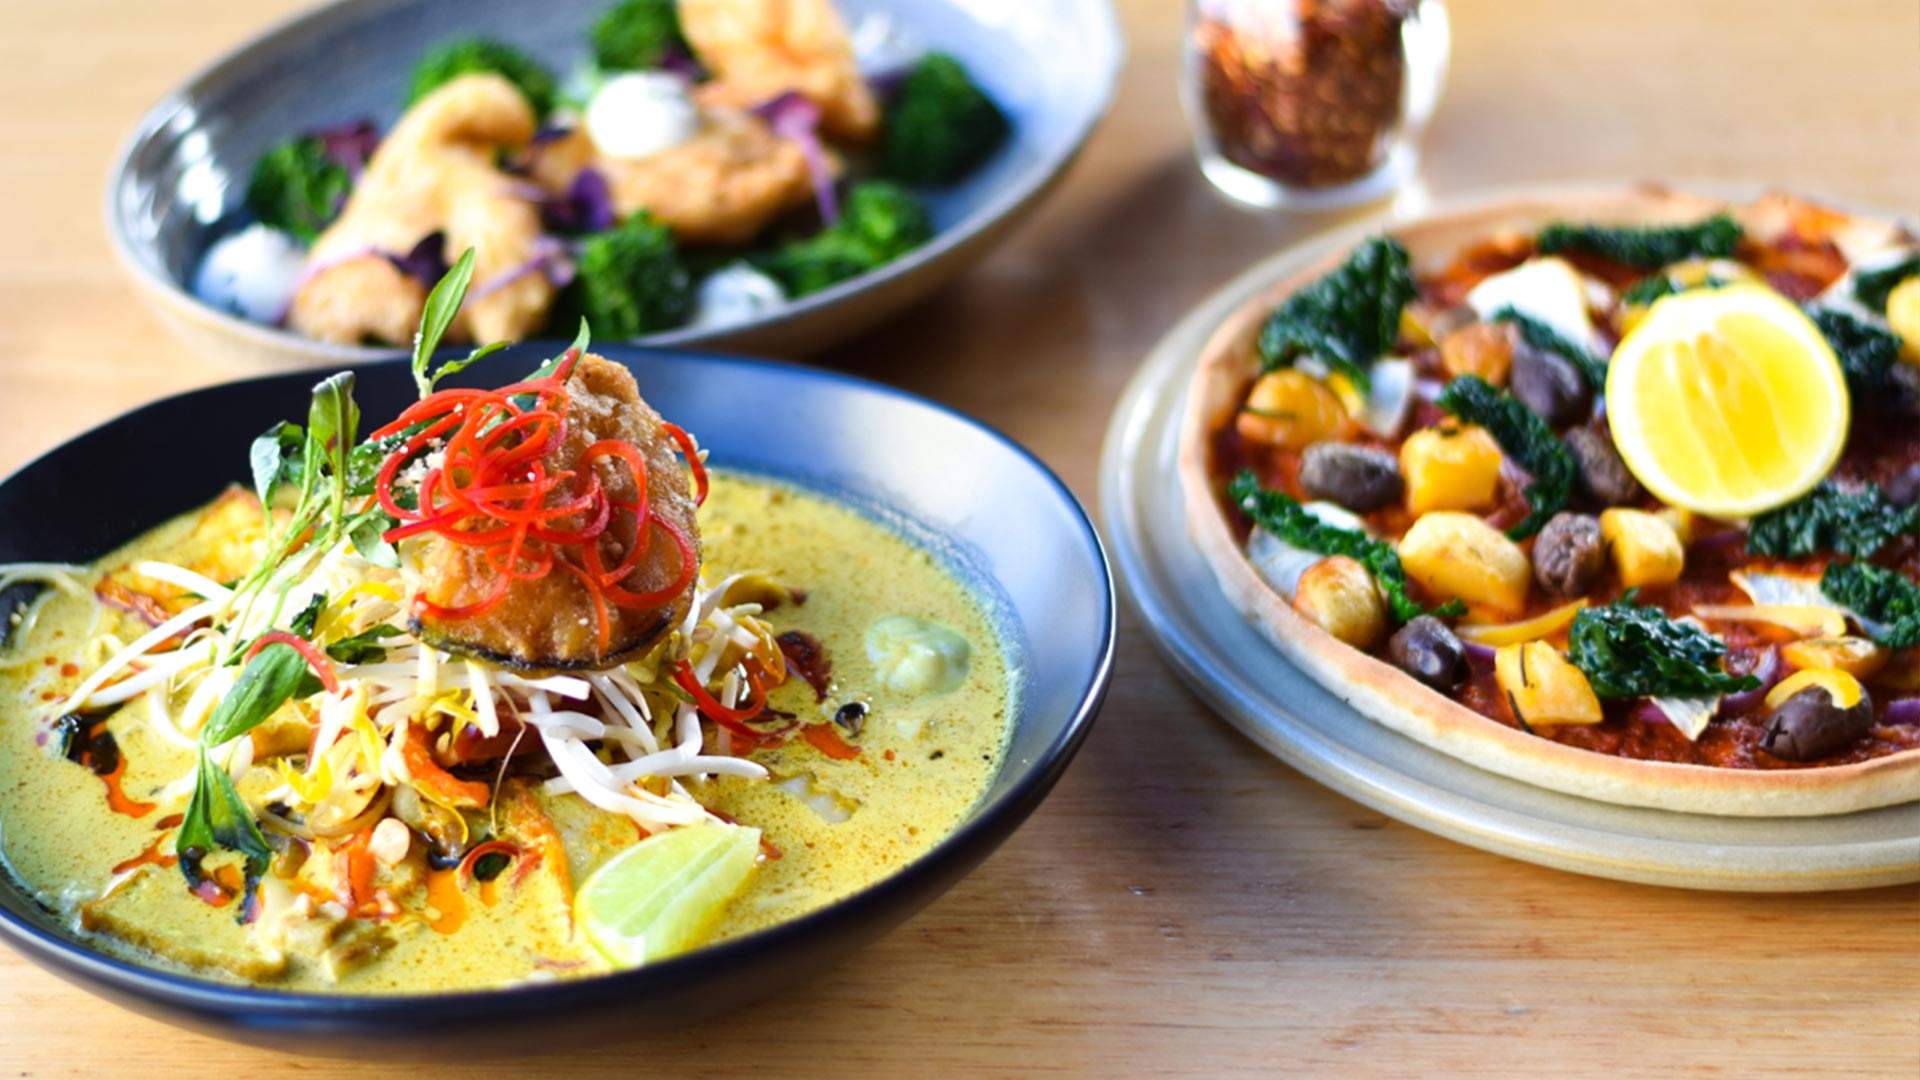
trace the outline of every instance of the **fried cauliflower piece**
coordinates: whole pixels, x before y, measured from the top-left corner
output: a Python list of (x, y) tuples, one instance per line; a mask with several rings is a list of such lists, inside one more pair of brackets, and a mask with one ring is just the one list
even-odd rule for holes
[(797, 145), (776, 135), (757, 117), (734, 109), (704, 109), (699, 132), (690, 141), (644, 158), (626, 159), (602, 156), (583, 127), (544, 145), (532, 170), (538, 182), (554, 192), (565, 192), (584, 168), (591, 166), (604, 176), (620, 219), (645, 209), (686, 242), (722, 244), (748, 242), (776, 218), (811, 199), (812, 189), (805, 159)]
[(856, 143), (868, 141), (877, 133), (882, 115), (876, 98), (859, 71), (845, 25), (830, 0), (681, 0), (678, 9), (683, 32), (699, 58), (716, 77), (695, 92), (702, 104), (746, 109), (792, 90), (801, 93), (821, 108), (823, 132), (833, 139)]
[[(524, 146), (535, 133), (535, 118), (524, 97), (503, 76), (476, 73), (450, 81), (410, 109), (378, 147), (338, 219), (315, 241), (309, 265), (339, 261), (313, 275), (297, 293), (288, 315), (289, 326), (307, 336), (334, 342), (409, 343), (424, 305), (427, 287), (394, 267), (380, 252), (406, 252), (428, 234), (444, 230), (449, 255), (475, 249), (474, 284), (477, 288), (532, 259), (542, 232), (539, 209), (494, 162), (499, 148)], [(544, 274), (526, 274), (478, 299), (469, 299), (448, 337), (488, 341), (519, 339), (542, 326), (556, 290)]]
[[(584, 585), (572, 574), (557, 569), (538, 579), (513, 582), (504, 601), (482, 616), (446, 621), (416, 617), (416, 631), (440, 648), (530, 670), (552, 671), (606, 668), (650, 646), (689, 612), (697, 573), (666, 605), (639, 610), (609, 604), (610, 646), (603, 653), (598, 646), (593, 602)], [(547, 459), (549, 469), (578, 470), (586, 448), (603, 439), (624, 439), (639, 449), (647, 462), (647, 504), (652, 518), (669, 522), (689, 538), (697, 564), (700, 547), (694, 500), (686, 471), (658, 414), (640, 397), (634, 378), (624, 366), (588, 354), (581, 359), (567, 383), (569, 399), (565, 440)], [(490, 594), (498, 578), (480, 550), (428, 534), (420, 545), (421, 594), (432, 603), (452, 609), (473, 604)], [(680, 551), (661, 529), (650, 529), (645, 555), (620, 586), (635, 594), (662, 590), (680, 576)], [(635, 540), (634, 518), (617, 512), (598, 541), (604, 567), (618, 566)], [(613, 503), (634, 501), (638, 492), (625, 466), (603, 458), (592, 465)]]

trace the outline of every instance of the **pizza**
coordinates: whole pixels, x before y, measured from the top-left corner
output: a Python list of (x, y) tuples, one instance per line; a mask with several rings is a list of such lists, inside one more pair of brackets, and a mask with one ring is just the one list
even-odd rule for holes
[(1286, 657), (1368, 718), (1482, 768), (1559, 791), (1615, 803), (1725, 816), (1831, 815), (1920, 799), (1920, 243), (1903, 227), (1779, 194), (1738, 205), (1652, 188), (1507, 201), (1388, 227), (1275, 284), (1237, 309), (1202, 348), (1185, 410), (1179, 462), (1189, 530), (1228, 598)]

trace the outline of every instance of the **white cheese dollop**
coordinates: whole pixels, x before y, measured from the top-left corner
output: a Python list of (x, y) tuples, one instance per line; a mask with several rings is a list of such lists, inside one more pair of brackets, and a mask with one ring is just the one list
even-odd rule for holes
[(895, 614), (883, 617), (872, 624), (865, 634), (865, 649), (882, 685), (899, 693), (934, 694), (948, 692), (959, 686), (969, 670), (971, 649), (965, 638), (947, 626), (913, 616)]
[(707, 277), (698, 287), (693, 325), (703, 327), (720, 327), (750, 322), (784, 303), (788, 297), (778, 282), (745, 263), (734, 263)]
[(1571, 264), (1558, 257), (1533, 258), (1512, 269), (1485, 278), (1468, 293), (1467, 302), (1482, 319), (1489, 319), (1503, 308), (1510, 307), (1519, 313), (1545, 325), (1570, 342), (1582, 346), (1595, 355), (1603, 354), (1589, 312), (1589, 296), (1585, 280)]
[(256, 224), (217, 241), (203, 256), (191, 286), (195, 295), (211, 305), (256, 322), (278, 323), (290, 304), (306, 266), (307, 254), (291, 235), (262, 224)]
[(585, 114), (586, 128), (596, 148), (607, 157), (622, 159), (642, 159), (690, 141), (698, 132), (701, 118), (684, 79), (666, 72), (629, 72), (608, 79), (592, 97)]

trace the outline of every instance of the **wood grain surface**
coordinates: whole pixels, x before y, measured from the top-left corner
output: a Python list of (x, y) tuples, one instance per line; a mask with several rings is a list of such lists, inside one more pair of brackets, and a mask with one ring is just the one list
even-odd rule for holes
[[(1137, 627), (1123, 623), (1117, 677), (1106, 712), (1075, 766), (1031, 822), (977, 873), (882, 943), (791, 994), (703, 1028), (594, 1047), (549, 1047), (537, 1060), (481, 1060), (456, 1052), (413, 1075), (924, 1075), (1529, 1074), (1920, 1075), (1920, 889), (1792, 897), (1699, 894), (1580, 878), (1480, 853), (1406, 827), (1331, 794), (1257, 752), (1179, 686)], [(1774, 184), (1909, 212), (1920, 211), (1920, 5), (1911, 0), (1455, 0), (1453, 75), (1426, 147), (1425, 183), (1439, 197), (1523, 182), (1643, 178)], [(1252, 261), (1337, 219), (1255, 216), (1221, 204), (1193, 170), (1176, 94), (1181, 7), (1172, 0), (1122, 0), (1131, 57), (1114, 112), (1069, 180), (1034, 222), (962, 283), (899, 322), (823, 359), (940, 399), (988, 420), (1031, 446), (1091, 501), (1099, 437), (1119, 388), (1157, 336), (1212, 288)], [(271, 0), (9, 0), (0, 54), (0, 472), (128, 406), (226, 374), (183, 348), (134, 299), (107, 250), (99, 208), (110, 154), (144, 108), (189, 72), (298, 5)], [(186, 1034), (107, 1005), (0, 949), (0, 1075), (28, 1077), (390, 1076), (392, 1065), (299, 1059)]]

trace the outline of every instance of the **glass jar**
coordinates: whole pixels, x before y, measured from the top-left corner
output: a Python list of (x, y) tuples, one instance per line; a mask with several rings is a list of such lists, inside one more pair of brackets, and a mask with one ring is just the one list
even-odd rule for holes
[(1183, 93), (1201, 170), (1216, 187), (1235, 200), (1260, 208), (1328, 208), (1381, 198), (1393, 192), (1414, 169), (1414, 140), (1432, 112), (1443, 81), (1450, 41), (1447, 13), (1439, 0), (1190, 0)]

